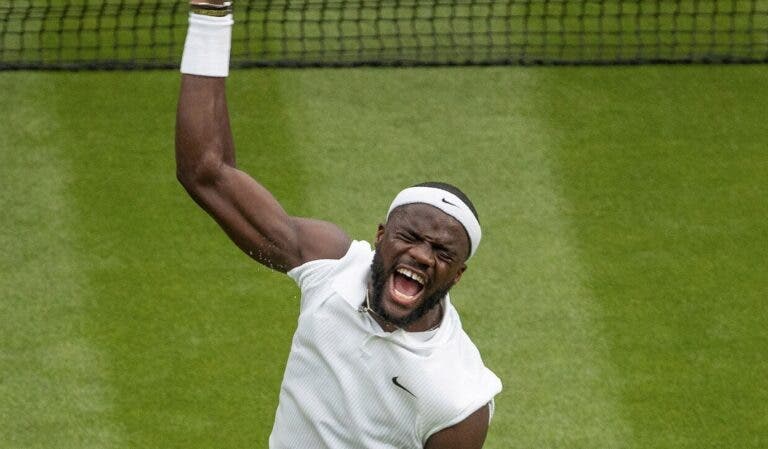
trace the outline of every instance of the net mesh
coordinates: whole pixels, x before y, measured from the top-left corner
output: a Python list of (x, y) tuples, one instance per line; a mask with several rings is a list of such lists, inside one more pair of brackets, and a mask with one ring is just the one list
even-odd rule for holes
[[(530, 64), (587, 64), (768, 62), (768, 0), (503, 0), (267, 0), (247, 2), (234, 0), (235, 22), (231, 59), (233, 67), (270, 66), (439, 65)], [(187, 22), (188, 6), (187, 0), (0, 0), (0, 69), (91, 69), (172, 68), (179, 64)]]

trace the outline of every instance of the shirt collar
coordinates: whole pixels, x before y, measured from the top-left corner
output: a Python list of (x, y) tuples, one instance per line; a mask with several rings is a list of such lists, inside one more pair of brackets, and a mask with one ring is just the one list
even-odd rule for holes
[[(375, 251), (371, 250), (369, 254), (362, 256), (346, 267), (341, 275), (335, 277), (332, 283), (332, 288), (352, 309), (359, 310), (364, 303), (370, 275), (370, 268)], [(450, 300), (448, 293), (443, 300), (443, 311), (442, 322), (436, 333), (437, 338), (430, 338), (431, 343), (420, 341), (415, 337), (409, 337), (409, 332), (399, 329), (391, 333), (380, 331), (381, 335), (401, 340), (408, 342), (409, 346), (422, 346), (434, 344), (437, 340), (445, 340), (450, 334), (451, 321), (458, 320)]]
[(369, 254), (352, 264), (339, 276), (334, 279), (332, 285), (333, 290), (355, 309), (359, 308), (363, 303), (366, 293), (368, 281), (370, 274), (370, 267), (374, 253), (372, 249)]

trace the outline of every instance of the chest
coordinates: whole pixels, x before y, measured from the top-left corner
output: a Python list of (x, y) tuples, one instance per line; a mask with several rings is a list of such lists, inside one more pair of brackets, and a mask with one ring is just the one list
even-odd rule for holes
[[(360, 439), (360, 447), (381, 447), (381, 441), (386, 440), (395, 448), (422, 448), (425, 429), (429, 428), (435, 410), (441, 408), (439, 403), (449, 392), (441, 390), (435, 376), (445, 372), (439, 365), (439, 357), (432, 351), (421, 348), (416, 350), (391, 335), (373, 330), (367, 316), (343, 302), (331, 302), (318, 309), (306, 311), (300, 318), (286, 372), (294, 385), (300, 383), (317, 404), (321, 404), (330, 420), (345, 422)], [(371, 446), (365, 441), (377, 443)]]

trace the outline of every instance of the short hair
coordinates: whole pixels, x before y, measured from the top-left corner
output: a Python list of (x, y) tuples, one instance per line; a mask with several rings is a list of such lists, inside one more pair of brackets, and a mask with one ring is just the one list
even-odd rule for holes
[(417, 184), (410, 187), (427, 187), (441, 189), (448, 192), (453, 194), (466, 204), (473, 214), (479, 223), (479, 217), (475, 207), (471, 201), (466, 194), (457, 187), (451, 184), (443, 182), (431, 181)]

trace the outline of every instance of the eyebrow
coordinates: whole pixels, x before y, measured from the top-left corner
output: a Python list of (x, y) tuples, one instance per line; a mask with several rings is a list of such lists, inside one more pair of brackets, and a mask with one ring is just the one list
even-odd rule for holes
[[(459, 255), (460, 251), (458, 247), (460, 243), (454, 238), (453, 234), (449, 234), (451, 242), (444, 242), (441, 240), (437, 242), (433, 240), (429, 242), (435, 248), (449, 251), (452, 255), (457, 256)], [(406, 219), (400, 223), (400, 232), (404, 232), (420, 239), (424, 239), (423, 233), (417, 231), (414, 225), (410, 224), (410, 220)]]
[(452, 253), (457, 253), (456, 248), (452, 247), (454, 246), (447, 245), (440, 243), (435, 242), (431, 242), (432, 246), (436, 248), (437, 249), (444, 250), (448, 251)]
[[(458, 243), (454, 241), (452, 242), (444, 242), (441, 240), (437, 241), (433, 239), (428, 242), (436, 249), (450, 252), (452, 255), (456, 255), (459, 253), (458, 248)], [(418, 232), (411, 227), (404, 227), (404, 232), (405, 232), (419, 238), (419, 239), (426, 240), (424, 235)]]

